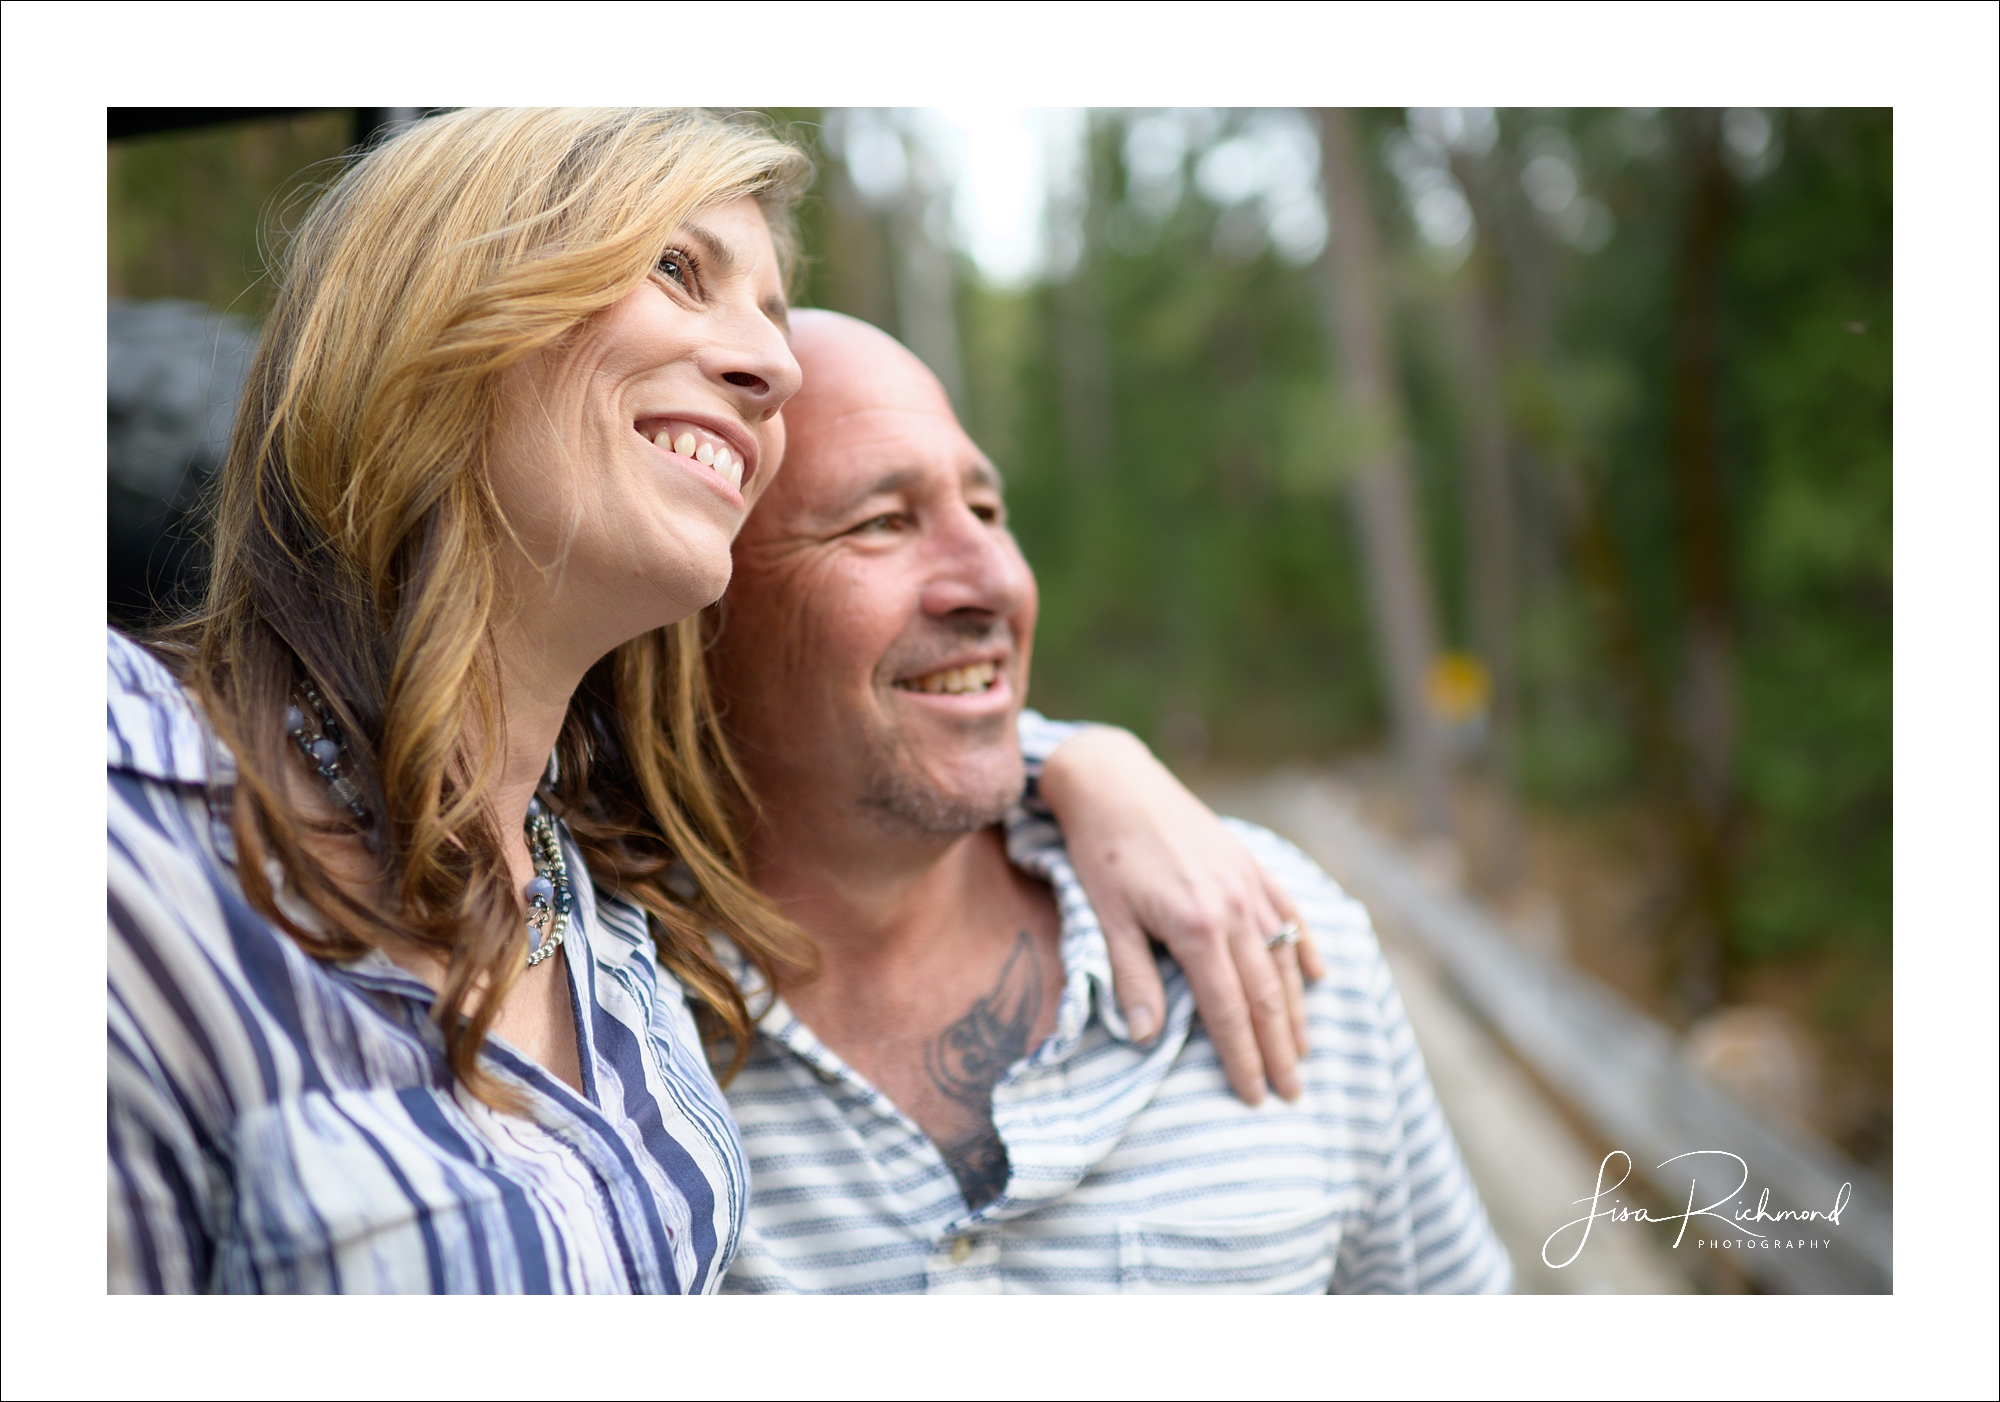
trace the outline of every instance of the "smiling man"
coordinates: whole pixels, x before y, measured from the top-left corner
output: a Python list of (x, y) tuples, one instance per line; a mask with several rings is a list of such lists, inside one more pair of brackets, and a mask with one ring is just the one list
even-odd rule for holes
[(1182, 971), (1160, 955), (1167, 1010), (1156, 1035), (1136, 1039), (1117, 1008), (1104, 935), (1034, 788), (1034, 762), (1068, 731), (1023, 712), (1037, 604), (1035, 581), (1006, 527), (999, 474), (963, 432), (932, 375), (894, 340), (862, 323), (826, 312), (797, 314), (794, 345), (807, 386), (787, 407), (787, 463), (741, 534), (714, 657), (729, 730), (763, 807), (750, 843), (754, 877), (820, 945), (822, 975), (772, 992), (749, 1063), (728, 1091), (753, 1167), (748, 1229), (727, 1289), (806, 1292), (1498, 1291), (1511, 1275), (1437, 1106), (1365, 913), (1289, 844), (1244, 824), (1234, 829), (1310, 924), (1329, 973), (1306, 993), (1310, 1037), (1295, 1099), (1246, 1104), (1234, 1097)]

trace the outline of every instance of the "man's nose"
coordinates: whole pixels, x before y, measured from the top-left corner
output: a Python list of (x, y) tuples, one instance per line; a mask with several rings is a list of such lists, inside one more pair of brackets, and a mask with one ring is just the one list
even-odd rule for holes
[(924, 585), (922, 603), (925, 614), (938, 617), (969, 610), (1005, 617), (1016, 613), (1033, 587), (1025, 561), (1004, 530), (980, 518), (968, 506), (960, 505), (945, 510), (933, 523), (926, 545), (931, 567)]

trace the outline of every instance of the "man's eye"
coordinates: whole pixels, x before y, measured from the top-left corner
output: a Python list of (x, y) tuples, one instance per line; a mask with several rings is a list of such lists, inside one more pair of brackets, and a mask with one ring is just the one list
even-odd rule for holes
[(971, 509), (976, 518), (988, 525), (999, 524), (1002, 514), (1000, 508), (989, 505), (974, 505)]
[(904, 522), (904, 517), (898, 513), (887, 513), (864, 521), (854, 528), (855, 533), (879, 533), (899, 530)]

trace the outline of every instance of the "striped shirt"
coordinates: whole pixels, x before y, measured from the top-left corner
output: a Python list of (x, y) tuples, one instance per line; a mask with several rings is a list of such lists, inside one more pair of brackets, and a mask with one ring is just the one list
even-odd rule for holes
[[(743, 1154), (678, 985), (657, 964), (643, 911), (581, 883), (565, 950), (584, 1086), (581, 1096), (495, 1037), (481, 1054), (487, 1071), (525, 1098), (526, 1116), (497, 1113), (460, 1091), (449, 1073), (428, 987), (377, 953), (339, 965), (313, 959), (244, 900), (227, 819), (234, 766), (186, 692), (150, 654), (115, 633), (109, 637), (109, 1184), (108, 1275), (112, 1292), (713, 1292), (739, 1241), (747, 1182)], [(570, 869), (585, 870), (576, 846), (562, 833)]]
[[(999, 1199), (970, 1212), (950, 1169), (927, 1135), (775, 1000), (761, 1017), (758, 1047), (727, 1093), (751, 1160), (749, 1226), (724, 1289), (743, 1292), (1136, 1293), (1505, 1292), (1513, 1275), (1439, 1108), (1366, 912), (1296, 848), (1263, 829), (1231, 821), (1231, 829), (1295, 901), (1330, 969), (1307, 993), (1311, 1051), (1300, 1068), (1305, 1090), (1296, 1106), (1271, 1098), (1255, 1109), (1235, 1099), (1197, 1017), (1187, 979), (1167, 956), (1158, 959), (1168, 998), (1165, 1029), (1150, 1047), (1131, 1042), (1114, 998), (1106, 943), (1055, 826), (1031, 789), (1008, 822), (1010, 856), (1050, 884), (1061, 911), (1065, 986), (1052, 1036), (1008, 1071), (992, 1093), (993, 1122), (1006, 1148), (1010, 1177)], [(1021, 728), (1032, 771), (1068, 730), (1026, 713)]]

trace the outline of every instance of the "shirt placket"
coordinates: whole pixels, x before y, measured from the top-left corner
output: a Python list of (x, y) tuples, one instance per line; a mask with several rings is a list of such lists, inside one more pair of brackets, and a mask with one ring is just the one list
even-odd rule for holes
[(926, 1268), (926, 1293), (934, 1295), (985, 1295), (1002, 1293), (1000, 1228), (996, 1223), (966, 1227), (961, 1231), (941, 1237), (934, 1245)]

